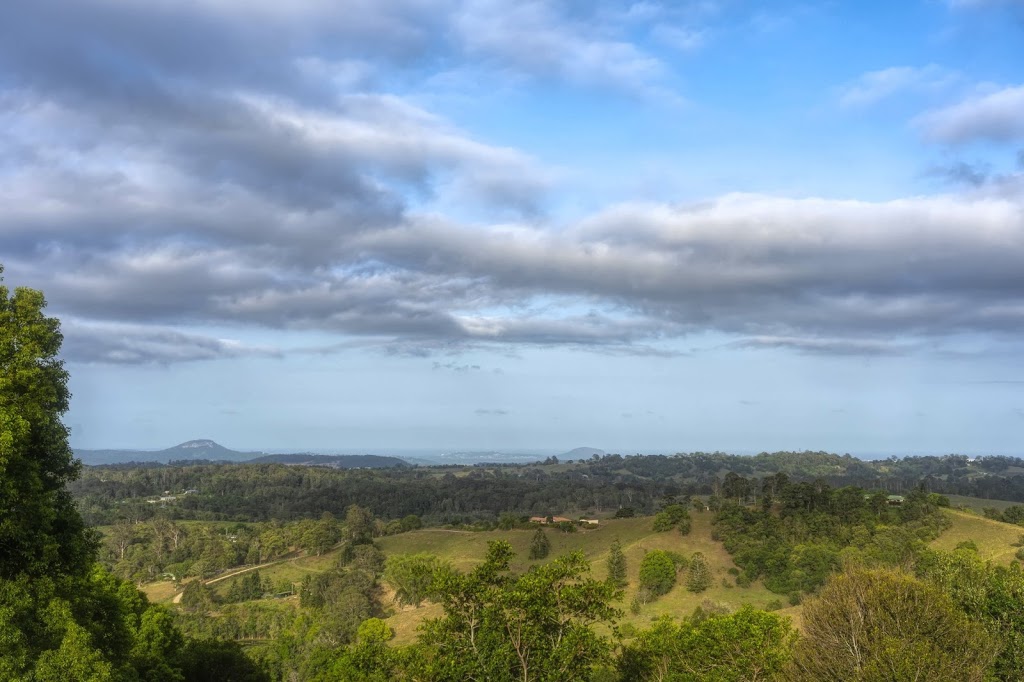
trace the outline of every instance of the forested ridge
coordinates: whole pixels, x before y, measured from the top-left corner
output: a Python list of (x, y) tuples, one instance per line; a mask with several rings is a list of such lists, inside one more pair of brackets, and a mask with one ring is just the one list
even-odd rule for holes
[[(608, 455), (578, 462), (540, 465), (494, 465), (345, 470), (277, 464), (195, 464), (87, 467), (69, 487), (84, 517), (92, 525), (109, 525), (118, 518), (147, 519), (157, 512), (144, 498), (171, 492), (196, 491), (179, 499), (165, 511), (180, 519), (257, 521), (317, 518), (325, 511), (340, 517), (353, 504), (367, 508), (380, 517), (394, 519), (414, 514), (432, 523), (469, 523), (496, 519), (503, 513), (540, 514), (582, 511), (601, 513), (626, 508), (651, 515), (665, 495), (733, 496), (736, 491), (726, 489), (730, 476), (757, 482), (781, 473), (799, 481), (817, 481), (835, 487), (853, 486), (896, 493), (914, 490), (1024, 502), (1024, 459), (1001, 456), (970, 458), (958, 455), (898, 458), (874, 461), (823, 452), (778, 452), (746, 457), (721, 453), (690, 453), (667, 456), (632, 456)], [(759, 490), (741, 491), (752, 498)]]

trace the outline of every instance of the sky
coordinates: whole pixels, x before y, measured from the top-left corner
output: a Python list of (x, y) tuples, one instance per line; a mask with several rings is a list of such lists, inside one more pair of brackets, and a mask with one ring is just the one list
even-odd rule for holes
[(951, 453), (1024, 455), (1024, 3), (1020, 0), (909, 0), (877, 2), (518, 0), (37, 0), (0, 3), (0, 257), (6, 285), (42, 289), (61, 324), (74, 401), (66, 419), (78, 448), (162, 448), (199, 437), (236, 449), (347, 452), (401, 450), (562, 450), (585, 445), (616, 452), (826, 450), (863, 456)]

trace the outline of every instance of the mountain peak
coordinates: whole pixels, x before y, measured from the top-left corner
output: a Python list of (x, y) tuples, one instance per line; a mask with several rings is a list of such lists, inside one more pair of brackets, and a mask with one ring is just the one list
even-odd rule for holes
[(174, 447), (187, 449), (198, 448), (221, 448), (221, 446), (212, 440), (208, 439), (198, 439), (187, 441)]

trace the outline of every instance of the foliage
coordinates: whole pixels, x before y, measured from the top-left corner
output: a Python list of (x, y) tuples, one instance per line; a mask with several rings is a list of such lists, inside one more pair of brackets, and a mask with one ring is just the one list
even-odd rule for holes
[(79, 467), (68, 444), (68, 431), (60, 420), (69, 407), (68, 375), (59, 356), (62, 339), (57, 319), (44, 316), (45, 299), (40, 291), (18, 287), (13, 294), (0, 282), (0, 548), (0, 580), (13, 580), (23, 576), (63, 575), (82, 576), (88, 573), (94, 554), (94, 543), (64, 486), (78, 475)]
[(608, 580), (610, 584), (617, 588), (623, 588), (628, 584), (627, 577), (627, 565), (625, 556), (618, 538), (612, 541), (607, 562)]
[(997, 652), (997, 645), (982, 626), (968, 619), (949, 597), (933, 586), (894, 569), (859, 570), (833, 577), (817, 597), (805, 603), (802, 619), (802, 635), (796, 646), (790, 677), (795, 681), (837, 679), (909, 681), (918, 680), (980, 681)]
[(73, 460), (61, 418), (68, 408), (67, 374), (58, 356), (62, 339), (57, 321), (42, 314), (46, 302), (40, 292), (19, 287), (12, 296), (6, 286), (0, 285), (0, 549), (0, 679), (40, 682), (83, 680), (99, 682), (179, 682), (183, 679), (177, 655), (184, 641), (164, 609), (149, 604), (139, 591), (94, 564), (96, 545), (93, 535), (86, 530), (65, 485), (78, 474), (78, 463)]
[(682, 504), (669, 504), (655, 515), (653, 525), (653, 530), (657, 532), (662, 532), (667, 531), (673, 528), (677, 528), (681, 535), (687, 535), (691, 529), (691, 521), (687, 507)]
[(993, 638), (1002, 645), (991, 671), (993, 678), (1001, 680), (1017, 680), (1024, 667), (1024, 571), (1018, 563), (1006, 567), (984, 562), (974, 552), (960, 550), (952, 552), (924, 552), (916, 565), (917, 575), (933, 583), (970, 617), (984, 624)]
[(529, 557), (532, 560), (543, 559), (547, 557), (550, 551), (550, 543), (542, 527), (537, 529), (532, 538), (530, 546)]
[(901, 506), (889, 506), (885, 494), (871, 494), (854, 487), (834, 489), (823, 483), (789, 483), (788, 478), (776, 478), (771, 483), (777, 509), (755, 509), (725, 503), (715, 517), (716, 531), (744, 574), (737, 578), (737, 585), (746, 586), (758, 578), (764, 578), (765, 587), (777, 593), (790, 595), (815, 591), (845, 560), (870, 565), (907, 565), (923, 547), (926, 541), (934, 539), (950, 523), (939, 507), (937, 497), (915, 491), (906, 495)]
[(796, 636), (789, 623), (789, 619), (745, 606), (734, 614), (713, 614), (677, 623), (667, 617), (658, 620), (652, 628), (642, 631), (624, 649), (618, 663), (621, 680), (633, 682), (656, 680), (663, 682), (742, 682), (771, 679), (779, 673), (791, 657), (791, 649)]
[(690, 559), (687, 577), (686, 587), (688, 591), (698, 593), (708, 589), (713, 583), (713, 577), (709, 566), (706, 559), (703, 554), (699, 552), (695, 552)]
[(676, 565), (669, 553), (663, 550), (654, 550), (647, 553), (641, 561), (639, 572), (639, 588), (654, 598), (669, 592), (676, 583)]
[(611, 623), (621, 614), (610, 604), (622, 594), (605, 582), (588, 577), (589, 567), (581, 553), (569, 554), (517, 576), (507, 574), (512, 551), (507, 542), (491, 542), (484, 562), (468, 574), (440, 573), (435, 588), (445, 616), (425, 622), (420, 640), (424, 648), (423, 666), (430, 672), (426, 678), (439, 681), (464, 680), (560, 682), (564, 680), (587, 679), (594, 665), (610, 660), (611, 643), (592, 628), (596, 623)]
[(401, 605), (408, 605), (419, 606), (422, 601), (430, 596), (430, 589), (433, 582), (435, 573), (440, 570), (450, 570), (450, 566), (440, 560), (434, 555), (425, 553), (408, 555), (394, 555), (387, 558), (384, 571), (384, 579), (395, 591), (395, 598)]

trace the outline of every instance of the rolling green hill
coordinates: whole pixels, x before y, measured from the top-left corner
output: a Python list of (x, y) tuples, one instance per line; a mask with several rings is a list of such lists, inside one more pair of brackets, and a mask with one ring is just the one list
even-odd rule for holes
[[(711, 512), (693, 513), (691, 534), (681, 537), (675, 530), (657, 534), (651, 530), (652, 517), (603, 520), (599, 527), (566, 534), (552, 528), (547, 530), (552, 557), (571, 551), (582, 551), (591, 564), (595, 578), (603, 579), (606, 574), (606, 562), (611, 542), (618, 538), (627, 559), (629, 585), (619, 606), (625, 612), (621, 622), (643, 627), (661, 615), (686, 616), (707, 600), (735, 608), (746, 604), (765, 609), (774, 602), (786, 603), (785, 596), (770, 592), (758, 582), (747, 588), (738, 587), (728, 571), (735, 566), (722, 544), (712, 538)], [(518, 553), (511, 569), (516, 572), (524, 571), (537, 562), (527, 559), (532, 530), (517, 530), (480, 532), (435, 528), (426, 529), (381, 538), (376, 541), (386, 555), (425, 553), (434, 554), (464, 572), (482, 561), (489, 540), (507, 540)], [(685, 590), (685, 574), (669, 593), (643, 606), (638, 614), (631, 613), (629, 606), (637, 590), (639, 565), (645, 553), (656, 549), (673, 550), (687, 557), (698, 550), (707, 557), (714, 579), (712, 587), (699, 595)], [(1013, 545), (1024, 532), (1024, 528), (992, 520), (967, 512), (948, 510), (954, 525), (931, 544), (938, 549), (951, 550), (962, 541), (973, 540), (983, 558), (1002, 564), (1011, 562), (1018, 548)], [(338, 562), (336, 550), (318, 557), (301, 555), (288, 557), (259, 568), (261, 576), (298, 583), (306, 576), (331, 569)], [(440, 615), (439, 607), (427, 603), (417, 608), (392, 606), (394, 614), (387, 620), (396, 632), (395, 644), (405, 644), (414, 641), (417, 627), (424, 619)], [(172, 603), (177, 593), (171, 583), (151, 583), (144, 588), (153, 601)], [(800, 607), (787, 605), (780, 613), (791, 616), (799, 627)], [(211, 585), (219, 591), (225, 590), (230, 581), (222, 579)], [(297, 597), (280, 602), (282, 608), (297, 607)], [(957, 504), (977, 501), (966, 498)], [(993, 501), (983, 500), (988, 507)]]

